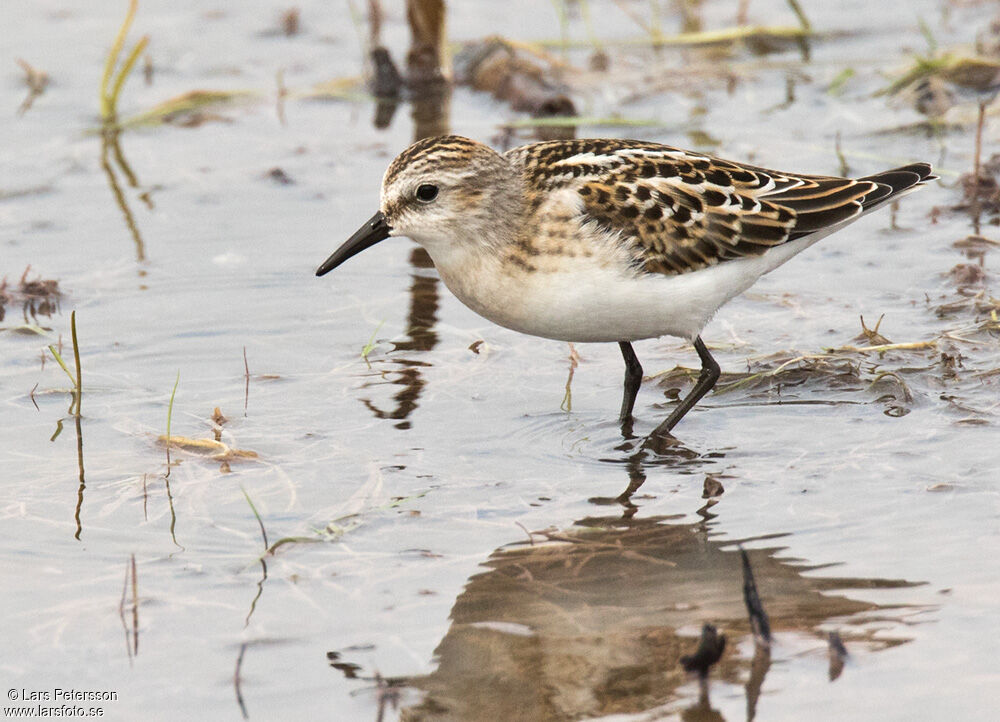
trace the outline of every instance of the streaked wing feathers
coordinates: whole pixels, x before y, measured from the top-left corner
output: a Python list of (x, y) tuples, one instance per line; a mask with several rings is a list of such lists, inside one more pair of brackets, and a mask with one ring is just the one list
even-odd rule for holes
[(795, 175), (731, 162), (662, 145), (638, 141), (578, 140), (532, 144), (507, 153), (509, 159), (522, 165), (527, 182), (543, 197), (554, 190), (566, 187), (576, 190), (582, 201), (582, 220), (619, 235), (633, 252), (636, 266), (649, 273), (681, 274), (737, 258), (759, 255), (775, 246), (840, 224), (932, 179), (928, 164), (914, 164), (857, 180), (834, 177)]

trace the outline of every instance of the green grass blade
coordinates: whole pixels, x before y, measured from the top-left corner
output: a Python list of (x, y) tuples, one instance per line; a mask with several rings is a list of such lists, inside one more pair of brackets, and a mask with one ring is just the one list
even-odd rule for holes
[(267, 536), (263, 521), (257, 509), (248, 493), (244, 487), (240, 484), (240, 488), (252, 511), (260, 527), (262, 535), (265, 550), (269, 549), (269, 545)]
[(126, 36), (135, 16), (138, 6), (138, 0), (130, 0), (129, 9), (106, 59), (105, 67), (102, 76), (100, 88), (100, 110), (102, 119), (109, 120), (114, 116), (115, 109), (108, 90), (114, 70), (122, 51)]
[(48, 348), (57, 362), (67, 375), (74, 387), (76, 386), (76, 380), (54, 345), (49, 345)]
[(117, 116), (117, 105), (119, 96), (122, 88), (129, 75), (130, 75), (139, 57), (147, 46), (149, 41), (149, 36), (144, 36), (136, 45), (123, 66), (117, 77), (109, 99), (112, 117)]
[(176, 392), (179, 382), (179, 372), (178, 370), (170, 398), (168, 408), (167, 423), (166, 427), (167, 445), (169, 447), (171, 432), (172, 413)]
[(75, 397), (76, 404), (75, 411), (75, 415), (79, 416), (81, 412), (82, 392), (82, 376), (79, 345), (78, 340), (76, 322), (76, 313), (74, 309), (71, 314), (71, 331), (74, 355), (76, 373), (75, 388)]
[(798, 19), (803, 30), (808, 33), (812, 30), (811, 24), (798, 2), (797, 0), (787, 0), (790, 7)]
[(376, 346), (375, 339), (376, 335), (386, 321), (382, 320), (374, 330), (368, 342), (362, 347), (361, 356), (367, 363), (368, 356), (375, 347)]
[(178, 370), (168, 406), (168, 410), (166, 430), (166, 451), (167, 465), (166, 476), (168, 479), (170, 472), (170, 458), (171, 430), (172, 413), (176, 391), (179, 383), (179, 378), (180, 372)]

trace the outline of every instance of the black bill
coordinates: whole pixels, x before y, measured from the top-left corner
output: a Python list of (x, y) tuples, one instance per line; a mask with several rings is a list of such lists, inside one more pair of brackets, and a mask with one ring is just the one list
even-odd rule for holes
[(391, 229), (380, 210), (316, 269), (316, 276), (321, 276), (332, 270), (351, 257), (389, 237)]

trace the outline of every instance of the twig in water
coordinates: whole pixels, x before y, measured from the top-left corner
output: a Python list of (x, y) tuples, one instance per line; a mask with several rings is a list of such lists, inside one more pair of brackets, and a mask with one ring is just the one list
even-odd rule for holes
[[(182, 549), (184, 547), (177, 542), (176, 533), (176, 512), (173, 503), (172, 493), (170, 488), (169, 473), (164, 477), (165, 489), (167, 494), (168, 506), (171, 520), (170, 522), (169, 529), (172, 541), (178, 547)], [(168, 465), (168, 473), (169, 471), (169, 463)]]
[(748, 12), (750, 0), (739, 0), (735, 24), (738, 26), (742, 26), (748, 24)]
[(972, 209), (974, 232), (978, 235), (980, 231), (980, 184), (982, 139), (987, 101), (981, 100), (978, 105), (978, 114), (975, 140), (974, 161), (972, 184)]
[(828, 637), (829, 677), (831, 682), (837, 679), (843, 671), (844, 666), (848, 653), (837, 631), (830, 631)]
[(15, 62), (25, 71), (25, 80), (29, 89), (29, 94), (22, 103), (17, 112), (17, 116), (22, 116), (32, 105), (35, 99), (43, 93), (48, 85), (50, 79), (48, 74), (31, 66), (28, 62), (18, 57)]
[(79, 481), (77, 503), (75, 510), (74, 517), (76, 524), (76, 530), (74, 536), (78, 541), (82, 533), (82, 528), (81, 515), (84, 498), (84, 492), (86, 487), (84, 462), (83, 457), (83, 444), (81, 418), (77, 413), (74, 418), (77, 445), (78, 477)]
[(245, 369), (245, 392), (244, 415), (247, 416), (248, 397), (249, 389), (250, 376), (245, 345), (243, 348), (243, 354)]
[(129, 565), (126, 565), (126, 569), (120, 601), (119, 608), (119, 613), (125, 635), (126, 647), (128, 657), (131, 665), (132, 661), (132, 646), (130, 640), (130, 633), (124, 615), (124, 610), (127, 593), (130, 570)]
[(370, 47), (376, 47), (380, 45), (380, 35), (384, 14), (380, 4), (379, 0), (368, 0), (368, 19), (370, 27), (370, 34), (369, 43)]
[(233, 677), (234, 688), (237, 700), (243, 719), (249, 719), (241, 689), (241, 668), (246, 650), (248, 645), (245, 641), (241, 645), (236, 664)]
[(137, 567), (134, 552), (131, 556), (132, 601), (133, 631), (134, 653), (137, 657), (139, 644), (138, 639), (138, 604), (137, 581)]
[(770, 649), (771, 637), (771, 632), (768, 618), (758, 594), (749, 558), (745, 550), (739, 545), (742, 564), (744, 582), (743, 587), (743, 595), (755, 641), (757, 645)]
[(571, 386), (573, 379), (575, 370), (579, 364), (580, 358), (573, 344), (569, 342), (570, 353), (569, 358), (570, 364), (567, 381), (566, 381), (564, 397), (560, 407), (561, 411), (572, 412), (572, 397)]
[[(137, 568), (134, 552), (130, 559), (130, 563), (126, 565), (125, 579), (119, 606), (120, 617), (125, 631), (127, 652), (131, 663), (138, 653), (138, 605), (137, 582)], [(130, 630), (125, 619), (125, 605), (130, 578), (131, 579), (132, 597), (131, 609), (132, 615), (132, 626)]]
[(534, 546), (533, 535), (519, 520), (514, 523), (519, 527), (525, 532), (528, 537), (529, 545)]
[[(118, 131), (104, 133), (102, 138), (100, 162), (107, 179), (116, 203), (122, 215), (136, 248), (136, 259), (140, 262), (145, 261), (145, 250), (143, 238), (115, 170), (115, 164), (120, 169), (129, 185), (134, 188), (139, 188), (138, 180), (128, 164), (121, 149)], [(149, 206), (148, 194), (142, 194), (139, 198), (144, 198)]]

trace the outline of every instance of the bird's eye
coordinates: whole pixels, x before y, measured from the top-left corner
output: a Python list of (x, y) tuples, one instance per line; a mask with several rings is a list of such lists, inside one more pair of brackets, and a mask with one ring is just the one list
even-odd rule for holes
[(428, 184), (421, 184), (416, 191), (416, 198), (423, 203), (430, 203), (438, 196), (438, 188), (436, 185)]

